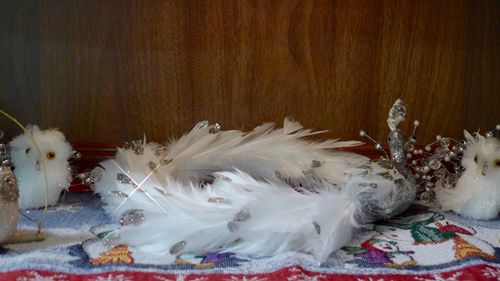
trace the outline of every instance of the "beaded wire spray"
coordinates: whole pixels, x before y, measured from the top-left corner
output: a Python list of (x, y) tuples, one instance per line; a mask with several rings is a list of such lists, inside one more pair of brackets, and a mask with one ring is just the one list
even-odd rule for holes
[[(424, 201), (433, 201), (435, 197), (434, 189), (437, 183), (441, 184), (444, 188), (453, 189), (464, 170), (461, 162), (467, 142), (466, 140), (459, 140), (445, 136), (437, 135), (434, 142), (423, 145), (417, 144), (416, 132), (421, 123), (416, 119), (413, 123), (413, 128), (411, 136), (404, 144), (404, 149), (406, 156), (406, 166), (414, 175), (418, 189), (417, 193), (417, 197)], [(379, 161), (384, 162), (390, 161), (389, 155), (382, 143), (369, 136), (365, 130), (360, 130), (359, 135), (368, 139), (374, 143), (374, 148), (378, 151), (385, 155), (380, 157)], [(498, 125), (491, 131), (484, 132), (486, 138), (493, 137), (500, 133), (500, 125)]]

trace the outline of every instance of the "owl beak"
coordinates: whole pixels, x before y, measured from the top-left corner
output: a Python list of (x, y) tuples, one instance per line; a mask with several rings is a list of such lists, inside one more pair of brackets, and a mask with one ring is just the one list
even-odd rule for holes
[(487, 172), (488, 165), (487, 162), (484, 162), (483, 164), (482, 171), (482, 175), (485, 176), (486, 176)]

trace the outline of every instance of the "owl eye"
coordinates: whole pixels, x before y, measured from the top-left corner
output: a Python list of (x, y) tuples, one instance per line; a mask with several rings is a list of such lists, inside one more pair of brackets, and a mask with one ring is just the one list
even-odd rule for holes
[(500, 159), (497, 159), (494, 161), (495, 165), (496, 168), (500, 168)]
[(30, 148), (27, 148), (25, 151), (26, 155), (27, 154), (30, 152)]
[(56, 155), (54, 152), (50, 151), (51, 152), (48, 152), (46, 156), (48, 160), (52, 160), (55, 159)]
[(477, 154), (474, 158), (475, 163), (477, 163), (477, 159), (478, 161), (477, 157), (478, 159)]

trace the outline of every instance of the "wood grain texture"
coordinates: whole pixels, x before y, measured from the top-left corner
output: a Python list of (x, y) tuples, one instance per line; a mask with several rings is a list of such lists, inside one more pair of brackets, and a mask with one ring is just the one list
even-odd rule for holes
[[(461, 138), (463, 127), (470, 130), (490, 128), (500, 122), (499, 39), (500, 1), (451, 0), (387, 1), (360, 0), (344, 1), (277, 0), (273, 1), (30, 1), (1, 0), (0, 5), (1, 40), (0, 45), (0, 106), (13, 113), (24, 122), (59, 127), (71, 141), (104, 142), (114, 143), (147, 135), (149, 139), (161, 141), (179, 135), (200, 120), (217, 121), (225, 128), (247, 129), (267, 121), (280, 122), (286, 116), (291, 116), (308, 127), (331, 130), (327, 137), (358, 138), (357, 133), (361, 127), (380, 140), (385, 140), (387, 111), (398, 96), (409, 104), (408, 120), (421, 120), (418, 135), (423, 142), (430, 141), (438, 134)], [(10, 134), (17, 132), (2, 119), (0, 124)]]

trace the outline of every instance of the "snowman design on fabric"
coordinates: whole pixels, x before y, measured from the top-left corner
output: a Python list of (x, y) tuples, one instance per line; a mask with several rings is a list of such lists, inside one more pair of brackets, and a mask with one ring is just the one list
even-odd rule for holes
[(495, 250), (493, 246), (486, 242), (474, 236), (476, 232), (473, 228), (446, 220), (444, 216), (438, 213), (432, 212), (425, 212), (396, 217), (388, 221), (379, 223), (376, 227), (376, 231), (382, 236), (397, 243), (401, 249), (414, 252), (412, 256), (418, 265), (427, 265), (440, 264), (470, 258), (495, 259)]

